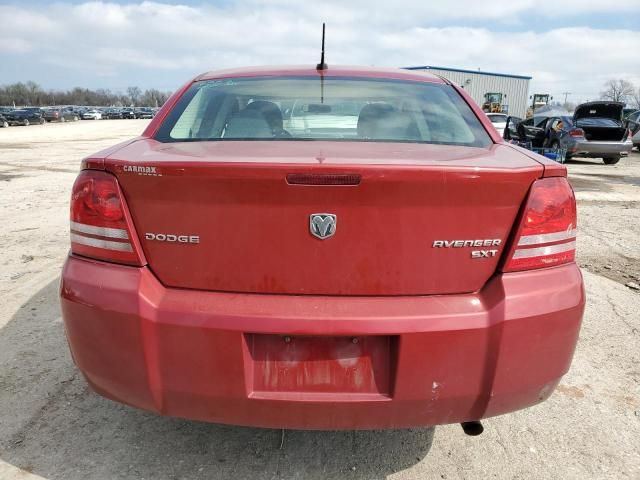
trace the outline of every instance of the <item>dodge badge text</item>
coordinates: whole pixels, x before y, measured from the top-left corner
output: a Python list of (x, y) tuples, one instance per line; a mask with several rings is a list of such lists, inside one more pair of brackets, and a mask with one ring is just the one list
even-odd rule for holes
[(145, 240), (152, 240), (166, 242), (188, 243), (197, 244), (200, 242), (200, 237), (193, 235), (178, 235), (174, 234), (152, 233), (145, 233)]

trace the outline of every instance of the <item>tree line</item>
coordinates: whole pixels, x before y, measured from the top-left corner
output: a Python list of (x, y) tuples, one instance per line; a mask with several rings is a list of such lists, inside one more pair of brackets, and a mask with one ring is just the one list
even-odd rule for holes
[(119, 93), (106, 89), (91, 89), (76, 87), (70, 90), (56, 90), (52, 89), (46, 90), (32, 80), (8, 85), (0, 86), (0, 106), (34, 106), (67, 105), (114, 106), (138, 106), (157, 107), (162, 106), (172, 92), (163, 92), (156, 89), (148, 89), (143, 91), (137, 86), (128, 87), (125, 93)]
[[(94, 90), (78, 87), (68, 90), (46, 90), (33, 81), (26, 81), (0, 87), (0, 106), (34, 106), (67, 105), (114, 106), (138, 106), (157, 107), (162, 106), (172, 92), (163, 92), (156, 89), (148, 89), (143, 91), (137, 86), (128, 87), (125, 93), (117, 93), (107, 89), (98, 89)], [(600, 95), (601, 99), (624, 102), (631, 107), (640, 108), (640, 89), (627, 80), (621, 79), (612, 79), (607, 81)], [(565, 106), (567, 108), (574, 105), (566, 101)]]

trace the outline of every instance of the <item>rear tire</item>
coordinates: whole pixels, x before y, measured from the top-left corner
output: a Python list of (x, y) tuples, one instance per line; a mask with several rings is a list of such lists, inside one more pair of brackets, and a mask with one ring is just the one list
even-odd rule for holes
[(613, 165), (618, 163), (620, 159), (620, 157), (611, 157), (607, 158), (603, 158), (604, 164), (609, 165)]

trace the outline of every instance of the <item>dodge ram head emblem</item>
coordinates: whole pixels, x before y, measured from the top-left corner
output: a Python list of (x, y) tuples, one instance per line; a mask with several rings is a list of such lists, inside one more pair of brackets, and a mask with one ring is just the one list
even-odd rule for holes
[(310, 214), (310, 231), (313, 236), (323, 240), (328, 238), (334, 235), (336, 231), (337, 218), (335, 214), (323, 213)]

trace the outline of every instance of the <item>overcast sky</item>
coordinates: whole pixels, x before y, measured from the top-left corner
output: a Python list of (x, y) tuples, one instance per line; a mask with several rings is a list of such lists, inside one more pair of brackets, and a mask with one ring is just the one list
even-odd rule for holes
[(549, 92), (558, 97), (567, 90), (573, 102), (597, 98), (604, 82), (610, 78), (624, 78), (640, 86), (640, 0), (591, 1), (585, 0), (515, 0), (490, 2), (477, 0), (430, 1), (350, 0), (312, 2), (308, 0), (143, 1), (88, 2), (84, 1), (0, 0), (0, 84), (33, 80), (47, 88), (66, 88), (77, 86), (123, 90), (130, 85), (171, 91), (198, 73), (225, 67), (268, 64), (318, 63), (321, 22), (327, 21), (327, 63), (393, 66), (432, 65), (534, 76), (530, 92)]

